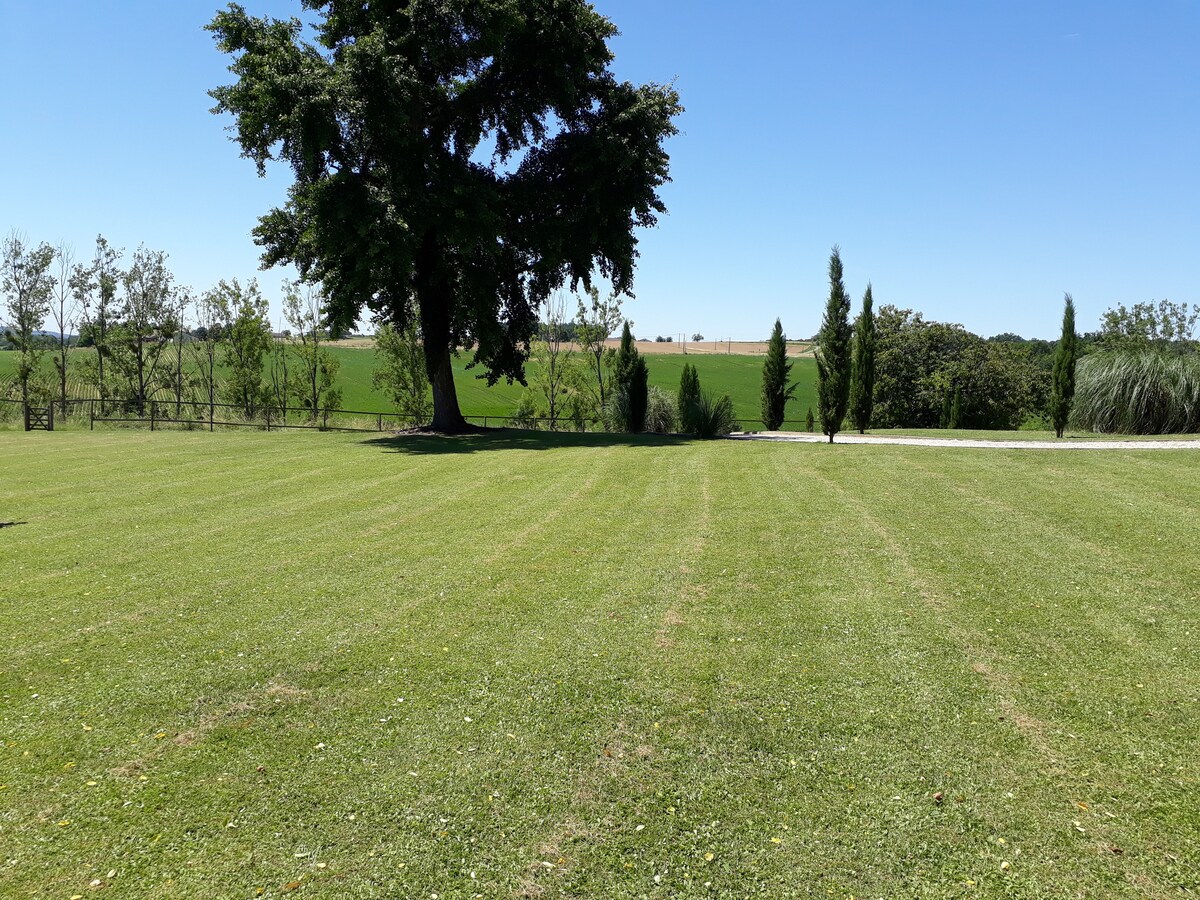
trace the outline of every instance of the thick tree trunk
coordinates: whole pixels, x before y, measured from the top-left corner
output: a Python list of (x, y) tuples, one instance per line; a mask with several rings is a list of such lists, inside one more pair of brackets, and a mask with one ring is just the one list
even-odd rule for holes
[(432, 347), (427, 341), (425, 349), (433, 398), (434, 409), (430, 429), (442, 433), (460, 433), (472, 430), (461, 413), (458, 403), (449, 348), (444, 344)]
[(442, 265), (441, 250), (434, 234), (429, 233), (423, 242), (416, 261), (416, 288), (427, 374), (431, 384), (433, 400), (433, 416), (429, 430), (444, 433), (462, 433), (472, 430), (460, 411), (454, 381), (451, 361), (453, 289), (445, 275)]

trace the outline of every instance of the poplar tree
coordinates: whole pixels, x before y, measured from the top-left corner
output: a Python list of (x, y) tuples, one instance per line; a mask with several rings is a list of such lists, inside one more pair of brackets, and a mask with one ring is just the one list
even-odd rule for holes
[(1068, 421), (1075, 391), (1075, 370), (1077, 358), (1077, 338), (1075, 330), (1075, 310), (1072, 296), (1068, 292), (1065, 296), (1061, 336), (1056, 349), (1053, 363), (1052, 388), (1049, 413), (1057, 437), (1061, 439)]
[(839, 433), (847, 411), (849, 396), (851, 368), (850, 326), (849, 317), (851, 302), (843, 282), (843, 269), (839, 248), (836, 244), (832, 250), (829, 263), (830, 291), (820, 331), (818, 335), (816, 357), (818, 369), (818, 410), (823, 432), (832, 444), (835, 433)]
[(779, 318), (777, 318), (769, 340), (767, 354), (763, 369), (761, 404), (761, 418), (766, 429), (770, 431), (778, 430), (784, 421), (786, 404), (793, 396), (796, 385), (788, 383), (792, 365), (787, 360), (786, 341)]
[(875, 375), (875, 328), (872, 287), (868, 284), (863, 299), (862, 309), (855, 322), (853, 333), (853, 347), (849, 410), (851, 421), (861, 435), (870, 425), (873, 409), (873, 398)]

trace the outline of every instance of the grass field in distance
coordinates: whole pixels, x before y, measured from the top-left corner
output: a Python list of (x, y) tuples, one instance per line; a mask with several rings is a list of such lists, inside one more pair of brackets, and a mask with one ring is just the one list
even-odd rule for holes
[[(673, 393), (677, 392), (683, 365), (690, 362), (698, 368), (703, 388), (717, 394), (730, 393), (737, 417), (756, 421), (760, 415), (760, 399), (763, 356), (750, 355), (646, 353), (650, 384)], [(470, 353), (461, 353), (454, 360), (456, 385), (463, 414), (474, 416), (507, 416), (514, 411), (524, 389), (519, 383), (510, 384), (503, 380), (489, 387), (485, 380), (478, 378), (481, 368), (468, 369)], [(366, 348), (335, 346), (330, 351), (341, 361), (336, 383), (343, 393), (342, 406), (347, 409), (387, 413), (391, 408), (385, 395), (373, 387), (372, 376), (376, 363), (374, 350)], [(803, 421), (809, 407), (816, 409), (816, 366), (813, 357), (794, 358), (793, 379), (798, 383), (795, 397), (787, 406), (787, 416), (797, 424)], [(16, 367), (16, 351), (0, 351), (0, 383), (9, 378)], [(48, 355), (43, 361), (43, 380), (50, 380), (53, 364)], [(75, 385), (72, 393), (83, 398), (95, 392), (82, 385)], [(536, 370), (536, 363), (529, 363), (528, 374), (531, 381)], [(80, 359), (94, 351), (74, 350)]]

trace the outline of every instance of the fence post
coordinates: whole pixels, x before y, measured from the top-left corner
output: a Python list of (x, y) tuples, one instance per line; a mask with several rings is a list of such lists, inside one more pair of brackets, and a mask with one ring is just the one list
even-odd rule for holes
[(150, 404), (150, 425), (152, 433), (155, 429), (156, 411), (156, 401), (152, 400)]
[(23, 404), (24, 430), (28, 433), (31, 429), (30, 418), (30, 408), (28, 403), (26, 400)]
[(49, 404), (47, 423), (47, 431), (54, 431), (54, 404), (53, 401)]
[(89, 401), (89, 430), (94, 431), (95, 411), (95, 401), (94, 398)]

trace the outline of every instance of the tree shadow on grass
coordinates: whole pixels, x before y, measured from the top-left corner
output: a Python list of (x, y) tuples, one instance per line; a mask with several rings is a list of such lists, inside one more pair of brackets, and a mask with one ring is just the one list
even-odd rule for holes
[(642, 448), (678, 447), (691, 443), (692, 439), (685, 436), (650, 434), (633, 435), (596, 432), (548, 432), (519, 429), (497, 428), (459, 435), (448, 435), (412, 433), (365, 439), (363, 444), (376, 446), (385, 451), (419, 455), (459, 454), (511, 450), (548, 450), (582, 448), (603, 448), (619, 446)]

